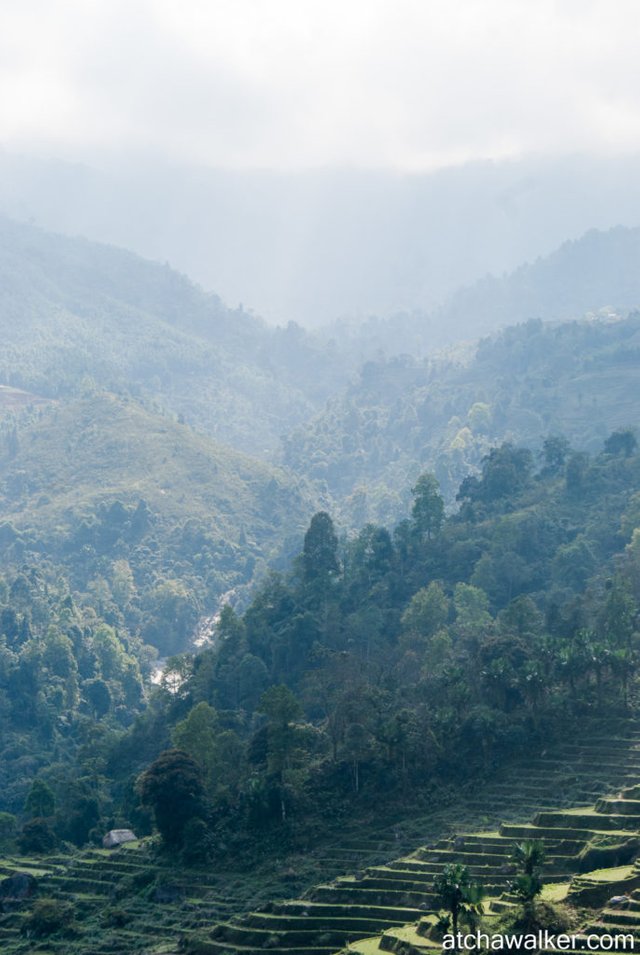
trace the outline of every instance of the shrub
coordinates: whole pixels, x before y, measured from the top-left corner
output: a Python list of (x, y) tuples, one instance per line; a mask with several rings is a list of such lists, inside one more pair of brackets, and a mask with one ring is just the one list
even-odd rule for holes
[(74, 909), (71, 903), (53, 899), (40, 899), (34, 903), (32, 911), (23, 924), (23, 933), (37, 937), (45, 937), (57, 932), (69, 932), (72, 928), (74, 920)]
[(511, 932), (528, 933), (547, 930), (553, 934), (570, 932), (575, 925), (575, 915), (567, 906), (559, 904), (553, 904), (547, 901), (536, 901), (533, 905), (520, 911), (514, 916), (506, 916), (506, 929)]
[(189, 820), (184, 829), (182, 859), (186, 865), (198, 865), (210, 862), (214, 852), (214, 842), (212, 834), (204, 820), (198, 818)]
[(57, 842), (56, 837), (46, 819), (42, 818), (35, 818), (25, 823), (20, 834), (18, 842), (20, 849), (23, 854), (35, 853), (47, 853), (52, 851), (56, 848)]
[(128, 924), (130, 920), (130, 914), (123, 909), (115, 907), (110, 907), (103, 913), (103, 924), (108, 927), (118, 928), (122, 928)]
[(16, 818), (13, 814), (6, 812), (0, 812), (0, 845), (5, 845), (12, 840), (15, 834), (17, 826)]

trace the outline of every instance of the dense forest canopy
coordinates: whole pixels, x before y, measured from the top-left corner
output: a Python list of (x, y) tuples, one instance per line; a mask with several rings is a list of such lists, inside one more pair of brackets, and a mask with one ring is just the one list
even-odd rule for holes
[(447, 502), (452, 503), (462, 478), (479, 469), (480, 462), (491, 446), (506, 440), (520, 442), (539, 449), (546, 434), (565, 433), (577, 449), (595, 451), (610, 432), (638, 420), (638, 365), (640, 361), (640, 319), (636, 312), (625, 319), (591, 320), (551, 324), (534, 319), (479, 341), (476, 347), (421, 361), (407, 355), (367, 362), (349, 389), (329, 401), (325, 409), (310, 422), (292, 430), (284, 439), (282, 461), (293, 471), (309, 475), (335, 501), (346, 521), (358, 525), (370, 519), (388, 522), (398, 518), (408, 507), (408, 489), (423, 469), (434, 470)]
[[(58, 800), (45, 819), (50, 838), (68, 838), (69, 805), (63, 799), (71, 778), (82, 781), (76, 799), (93, 807), (72, 837), (80, 841), (114, 820), (146, 830), (154, 818), (168, 846), (190, 858), (197, 844), (206, 855), (258, 853), (275, 829), (293, 844), (315, 829), (367, 805), (429, 798), (464, 773), (482, 773), (515, 751), (560, 731), (570, 720), (590, 712), (623, 711), (635, 697), (635, 676), (640, 658), (637, 632), (640, 454), (632, 431), (614, 431), (596, 456), (576, 451), (563, 436), (548, 437), (540, 455), (505, 442), (483, 458), (479, 476), (466, 479), (459, 488), (459, 511), (446, 518), (437, 479), (425, 472), (413, 487), (411, 514), (391, 531), (372, 524), (342, 540), (329, 514), (320, 510), (309, 523), (299, 556), (287, 573), (268, 576), (242, 615), (225, 605), (216, 625), (214, 645), (170, 658), (146, 705), (142, 679), (154, 659), (130, 601), (136, 585), (123, 559), (115, 563), (110, 595), (96, 586), (71, 590), (59, 571), (55, 585), (45, 568), (7, 572), (2, 595), (5, 788), (3, 810), (20, 816), (23, 833), (31, 815), (21, 808), (35, 776)], [(177, 787), (186, 786), (191, 795), (179, 815), (169, 809)]]
[[(476, 785), (521, 753), (535, 750), (591, 715), (606, 719), (635, 713), (640, 659), (640, 455), (637, 442), (640, 317), (610, 308), (552, 324), (537, 317), (441, 352), (434, 350), (444, 312), (338, 322), (312, 335), (294, 324), (275, 330), (244, 309), (231, 309), (166, 267), (117, 250), (3, 221), (0, 225), (0, 326), (5, 340), (0, 372), (0, 844), (25, 859), (70, 859), (114, 828), (150, 837), (148, 860), (177, 867), (247, 871), (319, 846), (341, 830), (445, 806), (464, 785)], [(617, 261), (625, 305), (633, 302), (633, 283), (623, 284), (638, 236), (624, 231), (589, 237), (518, 273), (461, 293), (450, 305), (478, 315), (526, 314), (586, 256)], [(601, 301), (595, 268), (578, 307)], [(149, 893), (150, 870), (143, 868), (140, 885), (120, 890)], [(43, 898), (24, 925), (50, 916)]]
[(146, 261), (125, 250), (50, 234), (0, 218), (0, 328), (5, 346), (0, 361), (1, 382), (52, 399), (80, 394), (89, 384), (118, 394), (130, 394), (148, 406), (184, 418), (200, 430), (243, 451), (263, 458), (275, 445), (282, 430), (306, 416), (347, 380), (348, 369), (329, 344), (317, 341), (293, 324), (283, 329), (269, 328), (263, 321), (241, 309), (227, 309), (216, 295), (206, 293), (167, 265)]

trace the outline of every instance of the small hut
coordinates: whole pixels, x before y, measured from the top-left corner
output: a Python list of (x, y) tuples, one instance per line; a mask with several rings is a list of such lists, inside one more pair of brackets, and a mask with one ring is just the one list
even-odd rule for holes
[(102, 839), (103, 847), (108, 849), (115, 848), (123, 844), (136, 840), (138, 838), (131, 829), (115, 829), (109, 831)]

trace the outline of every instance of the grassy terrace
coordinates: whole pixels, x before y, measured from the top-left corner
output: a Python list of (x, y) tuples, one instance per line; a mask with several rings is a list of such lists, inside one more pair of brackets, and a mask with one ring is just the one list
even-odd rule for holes
[(402, 826), (402, 841), (414, 840), (414, 850), (383, 863), (362, 865), (351, 875), (330, 879), (310, 890), (299, 901), (271, 904), (266, 912), (258, 910), (216, 925), (193, 951), (223, 955), (264, 952), (330, 955), (345, 947), (364, 953), (389, 949), (391, 943), (410, 953), (413, 936), (421, 937), (421, 947), (430, 945), (409, 922), (424, 925), (438, 905), (432, 889), (434, 878), (448, 862), (467, 863), (475, 880), (482, 883), (488, 896), (496, 899), (496, 907), (510, 904), (507, 891), (514, 872), (510, 857), (515, 839), (529, 836), (543, 840), (547, 854), (544, 880), (563, 894), (579, 868), (578, 854), (596, 832), (623, 838), (632, 836), (640, 824), (627, 800), (601, 798), (606, 794), (617, 796), (621, 788), (635, 785), (640, 778), (640, 736), (636, 723), (613, 727), (580, 743), (570, 743), (514, 767), (477, 792), (453, 806)]
[[(546, 847), (545, 890), (560, 899), (568, 893), (595, 892), (590, 880), (604, 882), (608, 899), (620, 881), (630, 886), (639, 873), (631, 866), (616, 867), (608, 875), (579, 874), (578, 854), (596, 832), (622, 840), (635, 834), (640, 826), (640, 799), (620, 797), (620, 791), (640, 781), (640, 725), (630, 722), (604, 729), (580, 743), (569, 743), (506, 770), (482, 788), (431, 815), (349, 836), (298, 861), (297, 880), (292, 882), (290, 859), (273, 866), (269, 875), (198, 870), (180, 871), (161, 863), (143, 842), (112, 851), (91, 849), (72, 857), (0, 859), (0, 875), (29, 870), (39, 881), (38, 895), (74, 903), (78, 928), (75, 937), (54, 935), (44, 941), (26, 938), (22, 932), (30, 911), (28, 903), (0, 916), (0, 950), (4, 955), (49, 952), (71, 955), (172, 955), (179, 951), (193, 955), (245, 955), (265, 951), (280, 955), (331, 955), (347, 947), (366, 955), (400, 946), (409, 955), (433, 945), (423, 935), (437, 906), (432, 887), (434, 878), (448, 862), (467, 863), (475, 879), (482, 883), (496, 913), (513, 903), (507, 892), (513, 873), (511, 857), (514, 840), (528, 836), (542, 839)], [(607, 925), (613, 914), (605, 909), (596, 924)], [(305, 889), (318, 874), (325, 876), (322, 883)], [(298, 889), (300, 898), (286, 899)]]

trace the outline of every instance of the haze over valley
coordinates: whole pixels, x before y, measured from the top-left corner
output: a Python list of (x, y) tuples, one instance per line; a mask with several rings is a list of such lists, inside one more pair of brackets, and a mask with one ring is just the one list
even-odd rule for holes
[(615, 951), (640, 938), (640, 115), (635, 4), (483, 1), (350, 3), (233, 0), (75, 5), (34, 1), (0, 14), (0, 251), (0, 950), (7, 955), (380, 955), (429, 955), (463, 948), (459, 931), (525, 940), (536, 932), (573, 933), (572, 951)]

